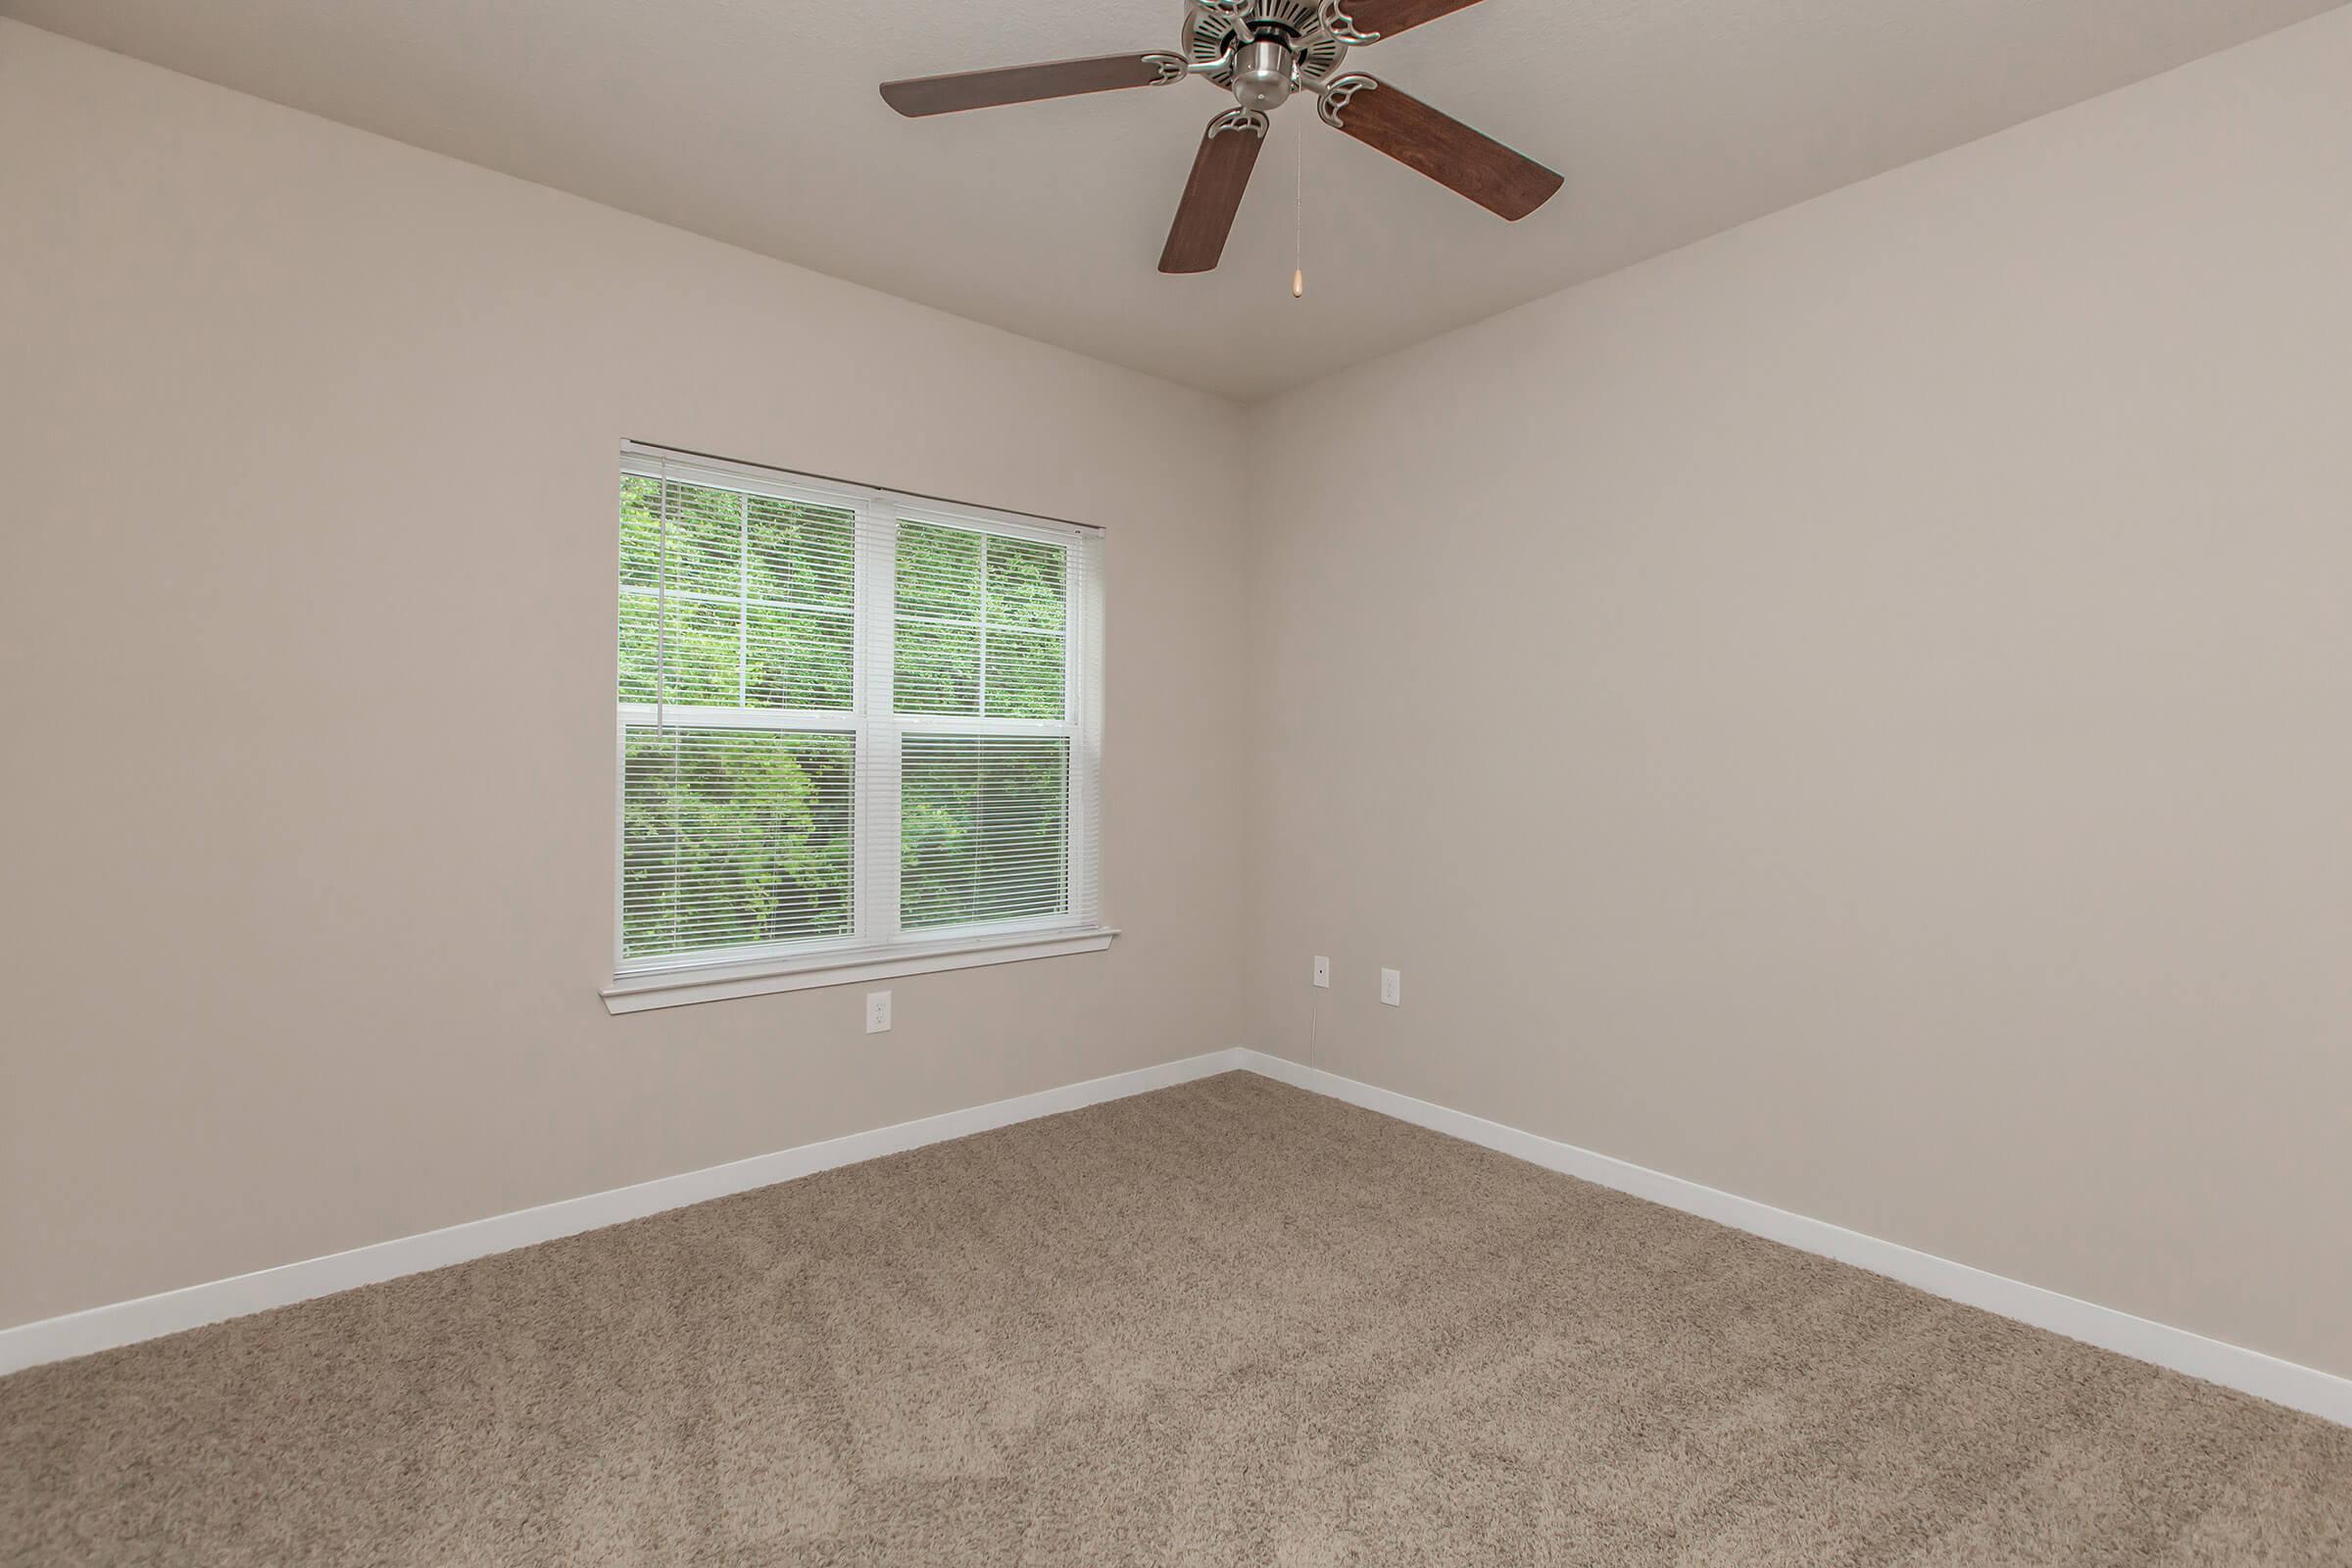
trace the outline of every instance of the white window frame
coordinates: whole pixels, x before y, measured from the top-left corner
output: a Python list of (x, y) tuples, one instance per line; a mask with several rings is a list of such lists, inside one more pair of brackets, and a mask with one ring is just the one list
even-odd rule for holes
[[(1116, 935), (1099, 910), (1102, 626), (1098, 530), (629, 442), (614, 476), (662, 478), (850, 511), (856, 515), (855, 662), (857, 702), (852, 711), (729, 709), (620, 703), (615, 708), (612, 981), (601, 994), (612, 1013), (1104, 950)], [(847, 937), (723, 950), (714, 954), (629, 959), (621, 955), (627, 730), (662, 722), (677, 727), (841, 733), (857, 737), (853, 839), (855, 932)], [(919, 734), (1066, 736), (1070, 767), (1065, 910), (1048, 915), (909, 932), (899, 926), (899, 760), (905, 736)], [(1068, 548), (1064, 624), (1066, 716), (1059, 721), (897, 713), (894, 696), (897, 526), (902, 522), (927, 523)]]

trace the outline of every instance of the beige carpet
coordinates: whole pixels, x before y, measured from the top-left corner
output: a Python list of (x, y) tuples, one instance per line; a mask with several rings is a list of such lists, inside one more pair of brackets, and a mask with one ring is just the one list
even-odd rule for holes
[(23, 1563), (1433, 1564), (2341, 1564), (2352, 1562), (2352, 1433), (1914, 1293), (1897, 1285), (1238, 1073), (0, 1381), (0, 1561)]

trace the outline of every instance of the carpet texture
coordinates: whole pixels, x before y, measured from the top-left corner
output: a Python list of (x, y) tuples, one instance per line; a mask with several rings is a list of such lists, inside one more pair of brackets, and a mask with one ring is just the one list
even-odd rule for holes
[(2352, 1433), (1252, 1076), (1236, 1073), (0, 1380), (0, 1560), (13, 1564), (207, 1563), (1184, 1564), (2344, 1564), (2352, 1561)]

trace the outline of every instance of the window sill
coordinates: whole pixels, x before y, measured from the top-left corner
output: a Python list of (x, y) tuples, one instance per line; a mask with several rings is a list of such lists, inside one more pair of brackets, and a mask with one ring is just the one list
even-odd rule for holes
[(1099, 927), (1089, 929), (1024, 933), (1010, 936), (838, 954), (796, 959), (763, 959), (748, 963), (680, 968), (620, 976), (601, 993), (610, 1013), (616, 1014), (782, 992), (858, 984), (925, 973), (1105, 951), (1118, 933), (1117, 928)]

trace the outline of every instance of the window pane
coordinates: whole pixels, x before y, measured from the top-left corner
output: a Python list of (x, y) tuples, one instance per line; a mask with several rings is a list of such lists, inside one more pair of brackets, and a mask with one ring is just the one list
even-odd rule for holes
[(848, 735), (632, 727), (626, 730), (623, 789), (623, 956), (662, 956), (849, 935), (853, 930), (852, 838), (855, 739)]
[(905, 521), (899, 527), (897, 547), (897, 607), (901, 613), (971, 621), (980, 618), (981, 536), (972, 532)]
[[(659, 596), (638, 590), (623, 590), (620, 605), (620, 702), (730, 707), (739, 706), (741, 669), (740, 612), (736, 604), (669, 598), (666, 636), (657, 637)], [(657, 676), (665, 666), (667, 680), (658, 683)]]
[(1057, 720), (1063, 717), (1064, 645), (1059, 637), (1002, 631), (993, 626), (988, 631), (986, 646), (986, 711), (988, 716), (1033, 718)]
[(990, 624), (1059, 632), (1064, 624), (1066, 550), (1059, 546), (991, 536), (986, 542), (985, 615)]
[(896, 710), (900, 712), (973, 715), (979, 712), (980, 635), (978, 628), (902, 619), (898, 620), (894, 678)]
[[(854, 649), (857, 519), (851, 511), (721, 489), (623, 475), (621, 486), (620, 698), (621, 702), (847, 711), (855, 708)], [(669, 603), (665, 637), (657, 638), (656, 597), (665, 593)]]
[(903, 712), (1063, 720), (1067, 716), (1065, 683), (1068, 550), (1063, 546), (923, 523), (899, 524), (896, 710)]
[(752, 598), (783, 601), (798, 606), (851, 609), (855, 599), (855, 516), (850, 511), (751, 495), (747, 500), (748, 592)]
[(748, 661), (745, 705), (757, 708), (846, 710), (854, 707), (853, 670), (854, 616), (850, 612), (825, 613), (781, 610), (754, 603), (748, 610)]
[(903, 743), (901, 918), (908, 930), (1062, 913), (1067, 908), (1068, 742), (1059, 738), (909, 735)]

